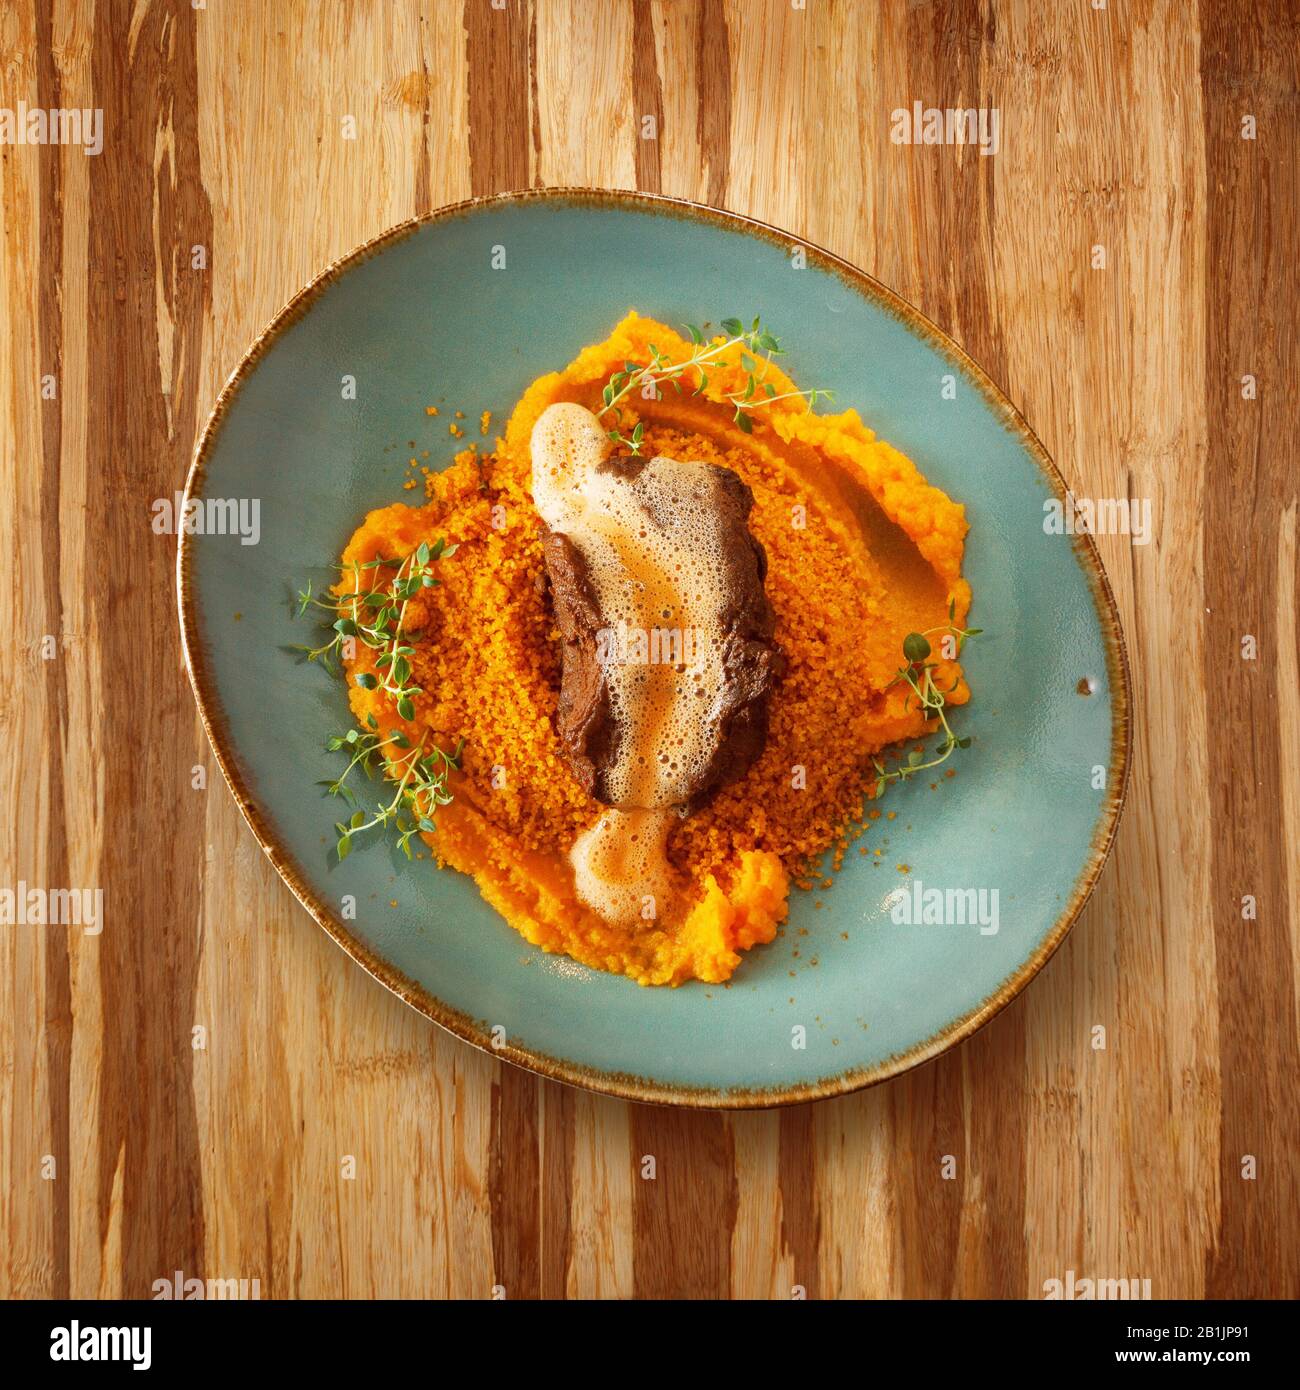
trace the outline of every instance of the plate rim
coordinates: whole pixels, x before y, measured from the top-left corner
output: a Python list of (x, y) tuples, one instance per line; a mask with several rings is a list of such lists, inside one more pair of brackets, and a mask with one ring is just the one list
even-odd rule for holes
[[(1113, 592), (1092, 536), (1082, 531), (1070, 542), (1087, 580), (1102, 631), (1111, 701), (1111, 746), (1106, 797), (1094, 827), (1086, 860), (1064, 907), (1034, 951), (983, 1002), (921, 1041), (872, 1065), (848, 1069), (796, 1085), (726, 1088), (666, 1083), (631, 1073), (605, 1071), (510, 1042), (494, 1047), (489, 1028), (432, 994), (354, 936), (312, 889), (294, 856), (279, 841), (272, 820), (248, 790), (208, 665), (197, 620), (192, 575), (193, 539), (178, 527), (176, 566), (177, 603), (185, 667), (204, 729), (240, 813), (282, 880), (319, 926), (357, 964), (416, 1011), (455, 1036), (489, 1054), (558, 1082), (631, 1101), (709, 1110), (767, 1109), (841, 1096), (882, 1083), (933, 1060), (978, 1032), (1017, 997), (1057, 950), (1089, 900), (1111, 851), (1126, 798), (1130, 771), (1132, 690), (1125, 638)], [(760, 237), (788, 252), (801, 247), (811, 265), (830, 273), (903, 323), (964, 375), (1007, 428), (1017, 436), (1055, 496), (1063, 502), (1070, 486), (1009, 396), (962, 347), (910, 303), (857, 266), (813, 243), (755, 218), (688, 199), (628, 190), (558, 186), (471, 197), (401, 221), (334, 259), (298, 290), (262, 328), (226, 379), (197, 438), (183, 489), (183, 509), (202, 492), (210, 452), (244, 381), (281, 334), (304, 316), (324, 291), (349, 270), (427, 226), (497, 206), (539, 202), (610, 207), (671, 216)]]

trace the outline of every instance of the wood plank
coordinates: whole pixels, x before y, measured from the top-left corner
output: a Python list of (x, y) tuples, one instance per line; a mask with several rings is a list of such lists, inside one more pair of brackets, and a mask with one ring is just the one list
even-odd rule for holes
[[(1228, 5), (1206, 3), (1201, 6), (1201, 64), (1207, 172), (1207, 302), (1206, 409), (1210, 422), (1206, 509), (1213, 522), (1201, 531), (1209, 617), (1202, 657), (1205, 687), (1214, 691), (1221, 716), (1209, 728), (1210, 794), (1221, 810), (1213, 846), (1213, 910), (1220, 1036), (1220, 1219), (1205, 1271), (1208, 1295), (1295, 1296), (1300, 1292), (1300, 1245), (1276, 1215), (1300, 1210), (1300, 1179), (1295, 1158), (1300, 1137), (1295, 978), (1288, 918), (1296, 914), (1300, 885), (1289, 879), (1281, 809), (1284, 781), (1295, 781), (1295, 769), (1282, 766), (1282, 709), (1295, 701), (1296, 689), (1279, 690), (1275, 673), (1294, 649), (1296, 635), (1278, 622), (1293, 600), (1298, 571), (1281, 567), (1284, 518), (1294, 509), (1300, 472), (1291, 392), (1298, 364), (1293, 313), (1300, 287), (1294, 215), (1300, 184), (1295, 96), (1300, 79), (1293, 7), (1282, 1), (1253, 8), (1247, 23)], [(1254, 400), (1243, 398), (1243, 376), (1254, 375), (1261, 389)], [(1256, 123), (1254, 138), (1242, 138), (1247, 117)], [(1257, 657), (1245, 650), (1247, 636), (1258, 644)], [(1247, 897), (1255, 902), (1258, 917), (1248, 916)], [(1243, 561), (1261, 556), (1243, 577)]]

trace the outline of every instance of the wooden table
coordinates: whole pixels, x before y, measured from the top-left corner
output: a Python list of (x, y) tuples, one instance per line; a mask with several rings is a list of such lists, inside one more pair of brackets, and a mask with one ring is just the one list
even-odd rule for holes
[[(12, 670), (0, 696), (0, 884), (102, 885), (112, 918), (102, 936), (33, 926), (0, 927), (0, 1294), (148, 1295), (159, 1277), (258, 1278), (262, 1296), (792, 1296), (1041, 1296), (1049, 1278), (1149, 1278), (1154, 1296), (1299, 1294), (1297, 1008), (1300, 971), (1300, 733), (1297, 574), (1297, 42), (1288, 0), (895, 3), (767, 0), (473, 0), (240, 3), (234, 0), (15, 0), (0, 23), (0, 106), (103, 107), (104, 147), (2, 146), (0, 497), (7, 556), (0, 578)], [(933, 1065), (864, 1094), (771, 1114), (695, 1115), (614, 1102), (538, 1080), (442, 1035), (351, 965), (296, 905), (242, 824), (205, 743), (180, 659), (170, 538), (150, 532), (150, 503), (180, 489), (198, 427), (247, 343), (291, 294), (327, 262), (395, 221), (474, 194), (547, 183), (642, 188), (719, 204), (785, 227), (860, 264), (952, 333), (1015, 399), (1080, 495), (1152, 499), (1152, 543), (1099, 538), (1126, 625), (1137, 704), (1133, 782), (1117, 848), (1092, 903), (1046, 972), (982, 1034)], [(890, 113), (913, 104), (1000, 110), (1000, 152), (894, 143)]]

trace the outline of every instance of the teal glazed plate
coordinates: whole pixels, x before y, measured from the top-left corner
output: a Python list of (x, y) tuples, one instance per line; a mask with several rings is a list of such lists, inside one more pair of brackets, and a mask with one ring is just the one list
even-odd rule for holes
[[(1017, 411), (964, 352), (892, 292), (838, 258), (755, 221), (686, 202), (612, 191), (546, 190), (471, 201), (395, 227), (323, 271), (263, 332), (225, 386), (199, 441), (185, 490), (190, 515), (228, 519), (179, 537), (179, 613), (190, 677), (219, 763), (255, 836), (300, 902), (351, 957), (416, 1009), (465, 1040), (546, 1076), (635, 1100), (717, 1108), (770, 1106), (838, 1095), (894, 1076), (963, 1041), (1013, 999), (1059, 945), (1093, 889), (1113, 838), (1127, 783), (1130, 701), (1124, 644), (1113, 600), (1091, 538), (1045, 526), (1046, 505), (1066, 496), (1062, 478)], [(402, 488), (413, 451), (441, 468), (461, 445), (446, 429), (452, 408), (504, 420), (529, 383), (605, 337), (629, 307), (670, 324), (758, 314), (779, 336), (794, 380), (827, 388), (959, 503), (970, 521), (964, 571), (975, 592), (970, 621), (984, 630), (962, 655), (974, 698), (954, 715), (956, 733), (974, 740), (938, 794), (923, 779), (891, 788), (864, 842), (883, 855), (849, 853), (830, 890), (793, 893), (785, 934), (747, 954), (728, 987), (645, 988), (530, 947), (480, 896), (474, 881), (376, 842), (336, 863), (332, 849), (340, 805), (316, 785), (341, 770), (325, 740), (350, 725), (343, 684), (286, 652), (314, 630), (292, 612), (293, 588), (322, 578), (367, 510), (419, 496)], [(925, 907), (937, 888), (952, 905), (939, 925)]]

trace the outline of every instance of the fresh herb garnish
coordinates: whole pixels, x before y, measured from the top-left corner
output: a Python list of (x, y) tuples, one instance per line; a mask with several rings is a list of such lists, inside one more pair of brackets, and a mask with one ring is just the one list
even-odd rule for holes
[[(415, 651), (403, 634), (410, 600), (441, 582), (432, 573), (435, 562), (454, 554), (457, 547), (440, 538), (431, 545), (423, 542), (401, 560), (382, 557), (337, 568), (351, 579), (351, 591), (316, 596), (310, 582), (297, 595), (297, 615), (316, 607), (330, 615), (330, 639), (319, 647), (295, 646), (310, 661), (317, 661), (333, 674), (350, 651), (347, 644), (358, 642), (379, 653), (374, 662), (377, 673), (361, 672), (354, 677), (359, 688), (383, 690), (402, 719), (410, 721), (415, 713), (414, 698), (424, 691), (414, 681), (411, 659)], [(329, 738), (328, 749), (350, 753), (350, 763), (339, 778), (321, 783), (331, 795), (340, 796), (356, 807), (356, 796), (346, 780), (358, 765), (371, 779), (382, 770), (399, 783), (393, 800), (369, 816), (358, 807), (347, 824), (337, 824), (336, 852), (341, 861), (350, 851), (353, 837), (375, 826), (394, 826), (401, 850), (411, 859), (410, 841), (417, 833), (434, 829), (433, 812), (453, 799), (447, 789), (447, 771), (460, 766), (463, 739), (452, 754), (435, 746), (424, 753), (425, 734), (415, 749), (401, 730), (382, 737), (372, 714), (369, 733), (357, 729)], [(387, 750), (396, 748), (406, 754), (398, 757)]]
[(963, 629), (954, 626), (955, 603), (949, 602), (949, 624), (920, 633), (910, 633), (905, 637), (902, 649), (906, 664), (898, 671), (889, 688), (902, 682), (910, 687), (927, 720), (937, 718), (944, 735), (931, 759), (925, 761), (923, 751), (913, 749), (909, 754), (906, 763), (894, 769), (886, 769), (878, 759), (871, 760), (877, 775), (873, 796), (879, 797), (888, 783), (905, 780), (943, 764), (956, 748), (968, 748), (971, 743), (970, 737), (959, 738), (950, 727), (945, 713), (946, 698), (956, 687), (956, 683), (946, 692), (940, 689), (933, 679), (937, 664), (928, 660), (932, 651), (929, 637), (938, 632), (956, 638), (954, 655), (960, 653), (966, 639), (981, 634), (980, 628)]
[[(694, 347), (686, 361), (673, 362), (655, 344), (648, 344), (651, 362), (643, 364), (626, 361), (622, 369), (612, 375), (602, 391), (602, 407), (597, 413), (598, 420), (612, 410), (620, 417), (619, 403), (631, 392), (653, 385), (658, 398), (661, 384), (671, 384), (679, 394), (687, 394), (682, 387), (691, 385), (686, 373), (695, 373), (691, 397), (701, 394), (709, 385), (708, 366), (737, 347), (741, 348), (740, 362), (747, 375), (744, 391), (726, 393), (726, 399), (734, 408), (733, 422), (744, 432), (752, 433), (754, 410), (791, 397), (806, 398), (810, 410), (820, 399), (833, 403), (834, 395), (829, 389), (795, 390), (778, 394), (775, 385), (765, 380), (772, 358), (782, 353), (779, 340), (763, 327), (757, 316), (747, 331), (739, 319), (725, 319), (720, 326), (727, 337), (722, 342), (706, 343), (700, 328), (691, 324), (683, 325)], [(625, 436), (616, 424), (606, 432), (612, 442), (627, 446), (634, 455), (640, 454), (643, 437), (643, 425), (639, 420), (630, 434)]]
[[(426, 734), (413, 749), (406, 735), (399, 730), (385, 737), (377, 733), (350, 729), (347, 734), (330, 737), (327, 746), (331, 751), (349, 751), (353, 756), (339, 779), (322, 782), (330, 795), (340, 796), (356, 807), (356, 795), (346, 780), (358, 765), (372, 779), (381, 769), (399, 783), (393, 799), (367, 817), (365, 810), (357, 808), (347, 823), (336, 823), (336, 852), (341, 862), (350, 852), (353, 837), (377, 826), (392, 826), (398, 831), (398, 845), (408, 859), (413, 858), (410, 841), (418, 832), (435, 830), (434, 813), (453, 799), (447, 788), (448, 771), (460, 768), (464, 740), (450, 753), (435, 747), (427, 755), (423, 751)], [(395, 756), (386, 751), (392, 747), (404, 751), (404, 756)]]

